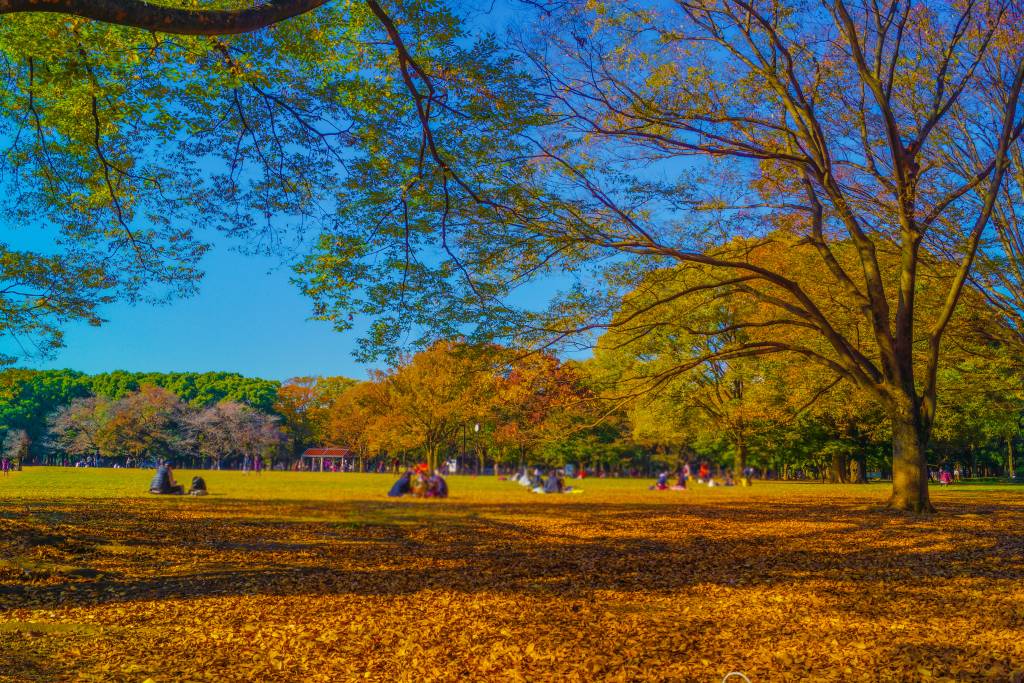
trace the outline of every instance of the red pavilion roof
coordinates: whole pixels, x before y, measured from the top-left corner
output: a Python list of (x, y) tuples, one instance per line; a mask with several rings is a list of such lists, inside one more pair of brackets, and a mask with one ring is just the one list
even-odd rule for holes
[(303, 452), (302, 457), (345, 457), (351, 455), (351, 449), (345, 448), (335, 448), (323, 447), (321, 448), (308, 448)]

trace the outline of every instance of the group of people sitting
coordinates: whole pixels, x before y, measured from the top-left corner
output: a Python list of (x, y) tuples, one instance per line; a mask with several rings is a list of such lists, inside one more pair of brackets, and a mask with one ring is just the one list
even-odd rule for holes
[(448, 498), (448, 485), (439, 470), (434, 470), (433, 474), (428, 475), (429, 469), (424, 463), (404, 472), (392, 487), (388, 494), (389, 497), (399, 497), (405, 495), (411, 495), (415, 497), (434, 498)]
[(531, 473), (524, 469), (511, 479), (535, 493), (549, 494), (554, 493), (579, 493), (571, 486), (567, 486), (561, 472), (553, 469), (549, 471), (546, 480), (542, 475), (540, 468), (534, 468)]
[[(722, 468), (721, 483), (712, 475), (709, 465), (705, 462), (700, 464), (695, 477), (690, 465), (686, 463), (679, 469), (674, 484), (669, 486), (669, 473), (666, 469), (659, 473), (655, 484), (649, 487), (650, 490), (667, 490), (686, 491), (688, 481), (693, 479), (698, 483), (704, 484), (710, 487), (721, 486), (730, 487), (736, 485), (731, 471), (727, 468)], [(741, 482), (743, 486), (750, 486), (752, 472), (752, 468), (745, 468)]]
[[(185, 495), (184, 486), (175, 481), (172, 467), (168, 461), (160, 461), (156, 472), (150, 484), (149, 493), (153, 494), (176, 495)], [(195, 496), (204, 496), (208, 494), (206, 484), (203, 478), (195, 475), (192, 480), (192, 484), (188, 494)]]

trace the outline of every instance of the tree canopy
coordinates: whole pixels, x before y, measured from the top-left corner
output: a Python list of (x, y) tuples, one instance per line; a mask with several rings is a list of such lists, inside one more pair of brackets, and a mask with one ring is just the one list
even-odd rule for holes
[[(726, 375), (775, 355), (820, 368), (814, 387), (843, 381), (888, 419), (892, 441), (893, 507), (927, 511), (927, 443), (934, 437), (949, 338), (968, 328), (978, 295), (1003, 312), (993, 343), (1009, 343), (1019, 317), (1013, 279), (1020, 252), (1014, 231), (1024, 75), (1020, 9), (1014, 2), (957, 3), (735, 2), (731, 0), (655, 5), (646, 2), (526, 4), (534, 30), (499, 36), (476, 26), (458, 3), (401, 3), (391, 9), (368, 2), (328, 4), (262, 31), (233, 36), (169, 36), (54, 14), (11, 14), (0, 26), (0, 49), (9, 61), (0, 99), (0, 119), (13, 143), (6, 153), (9, 215), (44, 226), (55, 235), (55, 253), (11, 249), (0, 273), (4, 330), (53, 346), (69, 318), (97, 322), (103, 301), (188, 294), (195, 286), (207, 240), (192, 228), (196, 216), (251, 248), (300, 258), (295, 275), (319, 317), (347, 330), (356, 312), (375, 318), (361, 356), (398, 358), (407, 348), (455, 338), (556, 350), (632, 324), (620, 311), (642, 282), (653, 286), (644, 314), (655, 326), (671, 321), (677, 307), (726, 301), (727, 321), (708, 315), (686, 334), (706, 339), (676, 364)], [(562, 291), (548, 307), (516, 293), (554, 277)], [(688, 286), (660, 291), (659, 272), (693, 280)], [(285, 2), (252, 10), (284, 13)]]
[[(447, 293), (433, 304), (434, 318), (452, 319), (451, 300), (459, 299), (458, 323), (475, 323), (482, 334), (509, 334), (547, 344), (608, 326), (621, 297), (648, 271), (672, 263), (709, 272), (704, 290), (722, 298), (752, 299), (769, 314), (736, 321), (738, 326), (772, 331), (773, 339), (735, 340), (714, 352), (725, 357), (786, 354), (850, 381), (879, 404), (893, 425), (894, 507), (928, 511), (924, 448), (934, 423), (943, 343), (1004, 186), (1009, 159), (1024, 126), (1019, 100), (1024, 74), (1016, 34), (1021, 18), (1013, 2), (854, 5), (776, 2), (764, 3), (706, 2), (654, 7), (642, 2), (567, 4), (551, 11), (529, 38), (512, 39), (503, 54), (513, 54), (529, 96), (511, 96), (475, 118), (504, 125), (507, 143), (483, 156), (463, 138), (452, 142), (430, 168), (441, 190), (409, 202), (409, 187), (422, 185), (420, 164), (383, 197), (380, 182), (391, 182), (399, 168), (366, 183), (356, 222), (312, 264), (311, 294), (321, 298), (337, 272), (337, 251), (347, 254), (350, 273), (363, 266), (360, 250), (342, 245), (380, 239), (379, 225), (395, 222), (397, 235), (426, 231), (448, 247), (444, 261), (420, 289)], [(556, 271), (579, 272), (575, 285), (547, 312), (512, 310), (506, 295), (523, 282)], [(409, 276), (404, 261), (373, 280), (390, 282), (389, 296), (370, 300), (365, 311), (393, 311)], [(795, 280), (772, 253), (796, 247), (806, 251), (813, 280)], [(937, 288), (936, 303), (924, 312), (917, 302), (925, 287)], [(407, 146), (396, 145), (384, 156), (411, 157)], [(811, 343), (788, 340), (794, 328)], [(346, 293), (330, 291), (332, 300), (348, 301)]]

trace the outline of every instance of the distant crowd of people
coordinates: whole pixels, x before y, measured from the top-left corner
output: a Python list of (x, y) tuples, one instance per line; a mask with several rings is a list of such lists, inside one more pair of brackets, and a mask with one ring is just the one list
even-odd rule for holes
[[(710, 465), (706, 462), (702, 462), (696, 469), (686, 462), (677, 470), (674, 484), (669, 484), (670, 474), (669, 470), (663, 470), (657, 475), (656, 483), (650, 486), (650, 490), (665, 490), (686, 491), (688, 482), (693, 481), (710, 487), (723, 486), (730, 487), (736, 485), (732, 472), (728, 467), (722, 467), (717, 478), (713, 475)], [(744, 486), (750, 486), (756, 471), (751, 467), (743, 468), (740, 484)]]
[(431, 474), (426, 464), (420, 464), (403, 472), (388, 493), (388, 497), (399, 497), (407, 495), (425, 498), (448, 498), (448, 486), (446, 481), (439, 470), (434, 470)]
[(545, 476), (540, 469), (535, 467), (531, 470), (524, 468), (514, 475), (511, 480), (527, 488), (534, 493), (543, 494), (580, 493), (579, 489), (565, 483), (565, 475), (562, 470), (550, 469)]

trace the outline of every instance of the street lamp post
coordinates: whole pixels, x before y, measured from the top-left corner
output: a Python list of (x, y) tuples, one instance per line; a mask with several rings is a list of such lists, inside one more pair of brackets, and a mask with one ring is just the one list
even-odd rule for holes
[(483, 464), (479, 457), (478, 435), (480, 427), (479, 423), (475, 423), (474, 428), (474, 447), (475, 455), (477, 455), (478, 462), (480, 463), (480, 469), (479, 473), (482, 477), (483, 473)]

